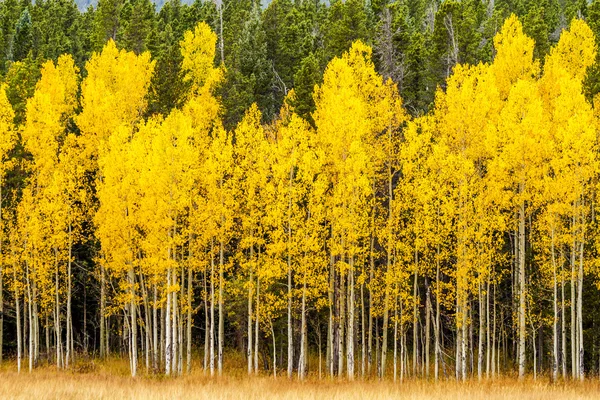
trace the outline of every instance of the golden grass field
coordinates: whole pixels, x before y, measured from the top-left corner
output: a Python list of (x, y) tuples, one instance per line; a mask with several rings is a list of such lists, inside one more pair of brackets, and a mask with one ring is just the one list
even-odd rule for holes
[(12, 366), (4, 366), (0, 371), (0, 399), (199, 399), (246, 399), (251, 400), (282, 399), (286, 400), (321, 399), (413, 399), (417, 400), (432, 399), (457, 400), (478, 399), (541, 400), (600, 399), (600, 382), (593, 378), (584, 383), (569, 383), (551, 384), (546, 377), (536, 381), (530, 380), (520, 383), (513, 379), (506, 378), (494, 381), (480, 383), (475, 380), (464, 383), (445, 381), (437, 383), (422, 381), (406, 381), (402, 383), (357, 380), (353, 382), (309, 379), (305, 382), (289, 381), (284, 377), (275, 379), (271, 376), (244, 377), (238, 373), (233, 376), (210, 379), (200, 371), (178, 378), (137, 377), (133, 378), (126, 376), (126, 365), (95, 365), (92, 370), (57, 371), (52, 367), (37, 368), (32, 374), (23, 370), (19, 375)]

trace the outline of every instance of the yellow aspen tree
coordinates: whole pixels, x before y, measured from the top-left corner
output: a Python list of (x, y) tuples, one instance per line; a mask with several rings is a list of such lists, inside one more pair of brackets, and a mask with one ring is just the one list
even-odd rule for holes
[[(215, 374), (215, 358), (217, 362), (216, 368), (219, 375), (223, 372), (224, 338), (224, 323), (225, 311), (224, 307), (225, 281), (225, 273), (229, 265), (225, 258), (229, 243), (233, 237), (234, 224), (235, 184), (233, 179), (234, 169), (234, 153), (232, 141), (232, 135), (220, 126), (215, 126), (212, 137), (209, 143), (204, 162), (202, 166), (203, 176), (202, 183), (205, 193), (206, 204), (204, 213), (196, 212), (192, 219), (192, 223), (202, 227), (207, 231), (206, 235), (210, 245), (210, 290), (209, 347), (209, 367), (211, 376)], [(218, 305), (218, 315), (215, 317), (215, 305)]]
[[(286, 298), (288, 330), (292, 327), (293, 305), (296, 295), (300, 297), (301, 306), (300, 347), (298, 366), (298, 377), (302, 380), (306, 378), (308, 348), (307, 333), (308, 327), (307, 308), (310, 303), (321, 304), (327, 289), (326, 269), (327, 265), (322, 253), (322, 245), (325, 233), (322, 226), (325, 213), (323, 198), (326, 186), (323, 178), (319, 175), (321, 159), (314, 146), (314, 132), (306, 122), (288, 109), (285, 103), (281, 113), (282, 117), (275, 125), (275, 140), (272, 144), (274, 159), (271, 165), (272, 177), (268, 183), (268, 205), (267, 214), (269, 241), (267, 252), (273, 260), (271, 268), (264, 268), (273, 276), (287, 279)], [(293, 98), (294, 94), (291, 90), (286, 100)], [(291, 338), (288, 343), (293, 343)]]
[[(69, 223), (67, 218), (68, 206), (65, 197), (69, 190), (64, 181), (65, 175), (61, 173), (59, 166), (59, 157), (62, 143), (66, 140), (65, 136), (68, 122), (73, 115), (77, 105), (78, 71), (71, 56), (66, 55), (59, 57), (56, 65), (51, 61), (46, 62), (42, 67), (40, 80), (37, 84), (34, 96), (27, 102), (26, 121), (21, 134), (26, 150), (33, 156), (32, 173), (30, 180), (32, 206), (38, 210), (34, 214), (40, 219), (35, 232), (31, 231), (28, 256), (40, 258), (28, 260), (32, 270), (32, 282), (37, 283), (35, 292), (39, 292), (41, 301), (54, 297), (54, 323), (56, 338), (56, 362), (58, 367), (68, 366), (73, 360), (73, 348), (71, 316), (71, 281), (64, 264), (70, 265)], [(66, 344), (64, 352), (61, 331), (61, 294), (65, 285), (67, 294)], [(35, 326), (39, 326), (39, 321), (37, 298), (32, 295)], [(49, 312), (48, 304), (42, 304), (41, 311), (45, 313)], [(40, 344), (34, 343), (34, 347), (38, 350)], [(54, 281), (48, 278), (54, 274)], [(38, 341), (37, 336), (31, 340)]]
[[(382, 146), (376, 146), (377, 137), (388, 129), (394, 129), (404, 119), (395, 117), (403, 114), (399, 97), (394, 93), (393, 85), (386, 83), (376, 72), (371, 59), (372, 49), (358, 40), (342, 57), (333, 59), (329, 64), (324, 75), (323, 84), (315, 89), (316, 110), (313, 116), (317, 129), (318, 145), (325, 155), (324, 169), (329, 176), (332, 189), (328, 199), (330, 234), (328, 246), (331, 260), (331, 279), (330, 290), (334, 292), (330, 302), (334, 312), (329, 322), (328, 347), (330, 374), (335, 369), (338, 375), (342, 376), (344, 360), (347, 364), (347, 375), (350, 380), (354, 378), (355, 356), (353, 339), (355, 322), (355, 261), (365, 250), (365, 239), (369, 233), (369, 210), (365, 206), (373, 195), (373, 178), (383, 158), (381, 154)], [(387, 341), (387, 325), (384, 321), (381, 372), (385, 374), (385, 356)], [(333, 355), (334, 344), (338, 353)], [(345, 98), (343, 103), (338, 98)]]
[(4, 317), (4, 268), (8, 263), (9, 257), (4, 245), (6, 238), (7, 227), (5, 225), (6, 216), (2, 212), (2, 208), (4, 203), (3, 192), (5, 185), (5, 178), (12, 165), (12, 161), (10, 155), (11, 150), (13, 149), (16, 141), (16, 134), (14, 124), (14, 112), (6, 94), (6, 85), (0, 86), (0, 365), (3, 359)]
[(541, 98), (536, 83), (520, 79), (515, 85), (502, 111), (498, 128), (499, 138), (502, 144), (497, 164), (505, 187), (510, 188), (510, 202), (517, 215), (517, 221), (513, 222), (517, 225), (518, 231), (518, 289), (519, 301), (518, 316), (519, 338), (518, 354), (520, 380), (525, 376), (526, 307), (525, 263), (526, 243), (526, 219), (539, 202), (539, 189), (548, 157), (548, 145), (549, 141), (547, 121), (544, 117)]
[[(118, 50), (114, 42), (110, 39), (100, 53), (94, 53), (86, 65), (87, 75), (81, 84), (81, 111), (74, 120), (81, 131), (82, 159), (88, 171), (96, 175), (98, 186), (102, 186), (102, 172), (99, 168), (99, 155), (110, 153), (109, 144), (110, 136), (120, 130), (119, 136), (132, 136), (123, 134), (123, 129), (131, 131), (142, 116), (147, 106), (146, 97), (155, 63), (150, 60), (150, 54), (146, 52), (139, 55), (123, 50)], [(100, 354), (103, 358), (108, 352), (106, 321), (106, 305), (107, 291), (105, 266), (99, 261), (99, 275), (101, 296), (100, 303), (101, 322), (100, 327)]]
[[(448, 80), (445, 94), (439, 90), (436, 99), (435, 118), (438, 143), (447, 146), (451, 161), (448, 168), (453, 169), (455, 193), (451, 196), (454, 200), (456, 243), (456, 268), (454, 272), (456, 281), (456, 326), (457, 330), (456, 361), (456, 378), (466, 380), (467, 368), (467, 332), (471, 321), (468, 317), (471, 313), (469, 297), (477, 292), (481, 311), (483, 311), (483, 292), (481, 287), (486, 281), (494, 259), (491, 255), (485, 256), (484, 252), (493, 248), (499, 250), (498, 246), (487, 246), (482, 243), (495, 243), (492, 236), (496, 226), (486, 224), (485, 213), (493, 205), (491, 199), (486, 199), (490, 192), (485, 179), (486, 166), (493, 154), (491, 146), (495, 143), (495, 124), (498, 119), (500, 107), (499, 95), (495, 85), (495, 77), (490, 65), (481, 65), (476, 66), (456, 65), (452, 75)], [(483, 369), (483, 337), (480, 331), (480, 342), (478, 348), (478, 376), (481, 380)], [(481, 330), (485, 330), (483, 312), (479, 312)]]
[(146, 96), (154, 69), (155, 62), (150, 60), (150, 53), (146, 52), (139, 55), (123, 50), (118, 50), (114, 41), (109, 40), (100, 53), (93, 53), (90, 59), (86, 64), (87, 75), (81, 84), (81, 104), (82, 110), (75, 120), (80, 129), (86, 145), (86, 155), (92, 159), (97, 158), (100, 147), (104, 146), (111, 135), (121, 124), (130, 128), (141, 118), (147, 107), (147, 101)]
[(184, 273), (185, 261), (181, 255), (184, 244), (190, 239), (186, 219), (191, 208), (196, 186), (200, 153), (192, 125), (192, 119), (181, 111), (175, 110), (162, 122), (160, 127), (152, 137), (136, 136), (132, 143), (144, 147), (144, 142), (149, 141), (147, 159), (140, 177), (141, 192), (144, 197), (144, 203), (148, 202), (145, 212), (149, 219), (143, 223), (147, 226), (145, 239), (150, 241), (154, 244), (145, 252), (146, 256), (158, 260), (158, 265), (165, 266), (166, 270), (159, 274), (166, 278), (165, 292), (167, 308), (166, 326), (171, 328), (166, 330), (165, 359), (165, 374), (181, 374), (183, 369), (183, 316), (186, 309), (185, 299), (177, 296), (184, 286)]
[(94, 220), (96, 227), (96, 234), (101, 244), (104, 268), (114, 277), (118, 279), (118, 291), (116, 300), (118, 304), (122, 305), (126, 317), (123, 322), (129, 339), (129, 354), (130, 368), (132, 376), (136, 376), (138, 359), (137, 348), (137, 304), (138, 300), (136, 288), (136, 262), (139, 239), (137, 224), (139, 201), (139, 168), (137, 168), (137, 155), (132, 149), (131, 138), (132, 132), (130, 128), (120, 125), (110, 136), (102, 151), (98, 160), (99, 171), (101, 176), (96, 185), (99, 204)]
[[(221, 101), (214, 93), (216, 88), (223, 78), (224, 72), (223, 67), (214, 68), (217, 36), (206, 23), (201, 22), (191, 31), (186, 32), (180, 44), (183, 59), (182, 68), (184, 79), (190, 87), (187, 101), (183, 108), (184, 113), (192, 118), (192, 126), (195, 132), (194, 136), (199, 151), (208, 153), (211, 137), (216, 137), (220, 128)], [(194, 227), (192, 231), (196, 233), (190, 237), (194, 243), (192, 247), (196, 248), (195, 254), (202, 259), (201, 249), (211, 248), (211, 261), (215, 261), (213, 256), (215, 233), (214, 215), (210, 215), (207, 196), (202, 197), (196, 191), (192, 198), (192, 207), (195, 211), (190, 214), (190, 224)], [(208, 284), (206, 280), (207, 271), (205, 269), (205, 333), (205, 370), (210, 366), (208, 357), (211, 352), (210, 363), (211, 373), (214, 373), (214, 319), (209, 318), (208, 303)], [(191, 366), (191, 333), (192, 319), (191, 312), (188, 310), (187, 333), (187, 359), (188, 371)], [(222, 366), (222, 348), (224, 332), (219, 331), (219, 373)], [(215, 183), (199, 179), (198, 185), (205, 194), (208, 187)], [(214, 300), (214, 276), (211, 269), (210, 287), (212, 291), (211, 300)], [(191, 303), (191, 297), (192, 289), (190, 279), (188, 279), (188, 303)], [(206, 172), (207, 162), (200, 162), (198, 166), (203, 172), (202, 176)], [(214, 318), (214, 305), (211, 301), (211, 314)], [(203, 158), (210, 157), (207, 153)], [(210, 267), (215, 267), (213, 262)]]
[[(550, 207), (554, 211), (549, 217), (553, 223), (557, 218), (569, 221), (570, 229), (571, 303), (571, 335), (572, 375), (574, 379), (584, 379), (583, 346), (582, 301), (586, 232), (592, 202), (589, 184), (597, 167), (594, 151), (596, 144), (593, 111), (583, 94), (583, 80), (587, 70), (594, 62), (597, 50), (594, 41), (594, 34), (584, 21), (575, 19), (568, 30), (563, 31), (559, 41), (547, 58), (539, 84), (544, 103), (544, 110), (548, 119), (552, 121), (550, 132), (553, 147), (549, 179), (552, 183), (548, 192)], [(553, 336), (553, 351), (554, 355), (553, 376), (555, 380), (558, 372), (558, 317), (555, 238), (563, 229), (551, 223), (550, 241), (553, 277), (554, 309)]]
[[(518, 351), (519, 379), (523, 378), (525, 373), (526, 317), (526, 287), (525, 280), (526, 242), (525, 221), (528, 210), (528, 202), (534, 201), (532, 196), (535, 191), (534, 187), (537, 183), (540, 162), (546, 156), (542, 147), (536, 145), (549, 143), (544, 136), (547, 129), (543, 121), (539, 92), (534, 82), (539, 72), (539, 62), (533, 59), (534, 41), (523, 33), (521, 24), (514, 14), (505, 21), (501, 30), (493, 40), (497, 54), (492, 65), (501, 99), (507, 102), (502, 111), (498, 128), (500, 153), (497, 164), (501, 171), (498, 175), (499, 182), (512, 187), (511, 201), (518, 214), (516, 247), (517, 251), (516, 259), (519, 303), (518, 301)], [(519, 153), (529, 155), (518, 162)], [(511, 171), (507, 170), (509, 165), (515, 168), (520, 167)], [(526, 108), (521, 111), (516, 111), (522, 106)], [(527, 149), (536, 149), (536, 151), (527, 151)]]
[(259, 305), (260, 275), (259, 270), (262, 265), (261, 252), (263, 247), (262, 238), (264, 234), (261, 221), (264, 216), (264, 202), (269, 163), (269, 156), (268, 145), (261, 122), (261, 114), (257, 107), (254, 103), (247, 112), (234, 131), (235, 143), (234, 150), (235, 164), (234, 177), (237, 188), (237, 210), (240, 220), (240, 243), (237, 257), (243, 270), (247, 277), (247, 283), (244, 285), (248, 292), (248, 312), (247, 319), (248, 325), (247, 334), (248, 344), (247, 349), (248, 375), (257, 369), (258, 355), (254, 353), (254, 348), (259, 338), (253, 336), (253, 327), (252, 322), (255, 318), (253, 304), (254, 294), (256, 290), (256, 309)]

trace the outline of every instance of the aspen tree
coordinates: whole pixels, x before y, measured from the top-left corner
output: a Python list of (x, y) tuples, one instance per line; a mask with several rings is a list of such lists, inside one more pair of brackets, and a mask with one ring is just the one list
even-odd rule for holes
[[(121, 141), (126, 142), (124, 130), (131, 130), (136, 122), (140, 119), (146, 107), (146, 95), (154, 68), (154, 62), (150, 60), (150, 54), (146, 52), (138, 56), (133, 53), (117, 49), (114, 41), (109, 40), (100, 53), (94, 53), (86, 65), (87, 75), (81, 86), (81, 102), (82, 112), (74, 119), (82, 134), (82, 157), (88, 170), (93, 172), (100, 171), (97, 177), (97, 186), (103, 186), (103, 174), (99, 167), (100, 154), (110, 154), (109, 139), (114, 132), (120, 131)], [(107, 352), (106, 318), (107, 272), (103, 261), (101, 261), (99, 275), (101, 296), (100, 303), (100, 355), (105, 356)]]
[[(191, 86), (187, 102), (184, 107), (184, 112), (192, 118), (192, 126), (195, 132), (197, 150), (201, 153), (206, 152), (207, 161), (203, 163), (198, 159), (198, 169), (205, 173), (215, 167), (213, 163), (208, 161), (212, 155), (211, 151), (219, 152), (217, 148), (211, 148), (210, 137), (216, 138), (223, 133), (218, 121), (221, 110), (220, 100), (213, 93), (216, 87), (223, 79), (223, 69), (214, 67), (217, 37), (205, 23), (199, 23), (193, 30), (186, 32), (180, 44), (183, 59), (182, 66), (184, 73), (184, 78)], [(214, 373), (214, 255), (215, 230), (220, 223), (214, 220), (215, 215), (211, 214), (218, 205), (209, 201), (214, 198), (209, 195), (202, 199), (198, 192), (194, 192), (191, 207), (198, 211), (204, 203), (204, 212), (192, 212), (190, 222), (199, 233), (200, 242), (196, 245), (208, 247), (210, 242), (211, 270), (210, 280), (211, 298), (211, 319), (206, 314), (207, 328), (206, 342), (210, 349), (210, 362), (211, 375)], [(188, 311), (188, 366), (191, 361), (191, 315)], [(206, 181), (201, 178), (197, 184), (208, 191), (214, 187), (215, 182), (210, 179)], [(220, 331), (219, 336), (219, 344), (223, 343)], [(221, 271), (223, 266), (223, 260), (220, 256)], [(223, 362), (220, 356), (219, 365)], [(187, 288), (191, 288), (189, 281)], [(223, 241), (220, 245), (223, 250)], [(206, 351), (205, 358), (209, 355)]]
[(2, 212), (2, 208), (4, 203), (3, 194), (3, 189), (5, 185), (5, 177), (11, 166), (10, 152), (14, 147), (16, 139), (16, 134), (13, 122), (14, 118), (14, 111), (6, 95), (6, 85), (0, 86), (0, 365), (3, 359), (4, 319), (4, 268), (8, 263), (9, 257), (4, 245), (7, 230), (5, 224), (6, 216)]
[[(547, 57), (543, 75), (540, 80), (540, 89), (544, 102), (544, 110), (547, 114), (547, 118), (553, 122), (550, 126), (553, 148), (550, 179), (556, 183), (551, 186), (550, 199), (550, 206), (554, 214), (553, 220), (560, 218), (571, 221), (569, 240), (571, 269), (578, 272), (571, 274), (571, 288), (577, 288), (577, 298), (572, 298), (572, 316), (577, 315), (572, 321), (572, 369), (574, 378), (583, 379), (584, 375), (583, 355), (582, 296), (585, 233), (591, 200), (587, 188), (596, 167), (596, 161), (592, 151), (596, 145), (596, 135), (593, 128), (593, 110), (584, 97), (582, 83), (588, 68), (594, 62), (596, 51), (593, 32), (582, 20), (573, 20), (569, 30), (563, 31), (559, 41)], [(558, 358), (557, 339), (557, 316), (555, 315), (553, 334), (554, 338), (554, 360), (553, 375), (556, 380)], [(560, 235), (564, 228), (557, 226), (555, 222), (551, 231), (551, 246), (555, 245), (555, 234)], [(553, 267), (554, 283), (554, 291), (556, 295), (556, 260)], [(556, 259), (555, 250), (552, 248), (552, 260)], [(554, 306), (557, 310), (557, 299), (554, 295)]]
[(236, 145), (234, 149), (235, 164), (234, 177), (238, 191), (237, 195), (238, 207), (237, 211), (241, 214), (240, 250), (237, 256), (248, 279), (245, 286), (248, 292), (247, 338), (248, 342), (247, 351), (248, 371), (249, 375), (255, 370), (254, 345), (259, 338), (252, 335), (253, 327), (252, 322), (256, 317), (253, 306), (254, 290), (258, 293), (255, 308), (259, 308), (259, 270), (263, 261), (260, 258), (263, 232), (260, 222), (264, 215), (264, 192), (266, 185), (269, 152), (267, 150), (267, 143), (261, 123), (261, 114), (255, 103), (252, 105), (234, 131)]
[[(524, 80), (517, 82), (510, 94), (506, 105), (502, 111), (499, 126), (500, 139), (503, 143), (502, 152), (499, 156), (504, 170), (503, 175), (507, 185), (513, 189), (512, 200), (518, 216), (518, 251), (519, 307), (518, 312), (519, 320), (519, 378), (523, 378), (525, 371), (525, 349), (526, 331), (525, 318), (526, 314), (525, 305), (526, 292), (525, 277), (525, 228), (525, 220), (539, 199), (538, 195), (539, 191), (538, 186), (543, 174), (543, 167), (547, 156), (548, 128), (542, 112), (542, 103), (537, 87), (534, 83)], [(535, 153), (526, 149), (536, 149)]]
[[(72, 202), (67, 201), (68, 193), (74, 194), (66, 183), (66, 176), (61, 170), (59, 159), (62, 144), (65, 140), (67, 123), (75, 111), (78, 85), (78, 71), (71, 56), (60, 56), (56, 65), (51, 61), (46, 62), (42, 68), (40, 81), (37, 83), (34, 95), (27, 103), (26, 120), (22, 135), (25, 148), (33, 155), (32, 175), (29, 183), (31, 188), (30, 195), (31, 207), (35, 208), (34, 214), (38, 225), (23, 229), (28, 229), (27, 271), (31, 270), (30, 283), (36, 285), (27, 292), (32, 294), (34, 324), (37, 331), (39, 324), (38, 309), (44, 317), (49, 310), (48, 299), (54, 298), (54, 319), (57, 355), (56, 362), (58, 367), (68, 367), (73, 358), (73, 350), (71, 308), (71, 280), (62, 262), (71, 265), (71, 225), (67, 217)], [(61, 330), (61, 303), (60, 298), (65, 286), (67, 294), (66, 343), (64, 354)], [(36, 341), (35, 346), (36, 359), (39, 347)], [(40, 303), (38, 308), (37, 292), (40, 296)]]
[[(206, 195), (206, 225), (211, 245), (210, 300), (209, 361), (211, 376), (215, 371), (215, 357), (217, 362), (217, 371), (220, 376), (223, 370), (224, 333), (224, 320), (225, 312), (224, 307), (225, 273), (228, 266), (225, 259), (225, 253), (233, 234), (234, 190), (233, 174), (234, 158), (231, 134), (226, 131), (222, 126), (216, 126), (207, 151), (207, 156), (203, 166)], [(215, 316), (215, 304), (218, 305), (218, 327)], [(215, 332), (217, 336), (217, 348), (215, 352)], [(215, 294), (215, 288), (219, 290)]]
[[(346, 360), (348, 378), (353, 380), (355, 363), (354, 344), (355, 306), (355, 261), (364, 252), (365, 240), (368, 235), (369, 214), (365, 206), (373, 194), (372, 178), (382, 157), (378, 152), (382, 148), (375, 146), (375, 139), (380, 132), (394, 128), (393, 121), (399, 124), (403, 119), (396, 119), (394, 113), (402, 113), (400, 100), (394, 94), (392, 85), (386, 84), (375, 71), (371, 59), (371, 49), (358, 40), (348, 52), (330, 62), (325, 72), (323, 84), (315, 89), (316, 112), (313, 116), (317, 128), (319, 143), (325, 154), (332, 193), (329, 199), (331, 233), (328, 245), (333, 268), (331, 272), (334, 282), (339, 288), (339, 295), (335, 296), (337, 314), (335, 322), (330, 320), (330, 331), (336, 338), (338, 376), (342, 374), (344, 360)], [(383, 359), (387, 344), (387, 326), (384, 322)], [(344, 330), (347, 322), (346, 353), (344, 358)], [(342, 103), (338, 101), (339, 95), (348, 100)], [(330, 364), (333, 359), (333, 351), (330, 351)], [(383, 360), (381, 372), (385, 373)], [(347, 321), (345, 307), (348, 306)]]
[[(528, 213), (528, 203), (534, 201), (533, 195), (541, 163), (545, 156), (543, 147), (537, 145), (547, 144), (546, 129), (541, 112), (540, 95), (533, 81), (539, 71), (539, 63), (533, 60), (534, 41), (523, 33), (522, 26), (513, 14), (504, 24), (501, 30), (493, 40), (497, 53), (492, 67), (501, 99), (507, 102), (502, 111), (499, 124), (499, 136), (501, 151), (498, 160), (504, 182), (513, 186), (513, 203), (518, 216), (516, 223), (518, 234), (517, 244), (518, 288), (518, 335), (519, 339), (518, 350), (519, 378), (523, 378), (525, 373), (526, 309), (525, 257), (526, 249), (526, 231), (525, 220)], [(521, 105), (525, 107), (522, 111), (517, 111)], [(525, 149), (537, 149), (534, 153)], [(526, 155), (519, 161), (519, 155)], [(509, 166), (516, 169), (509, 172)]]
[[(275, 158), (271, 165), (273, 176), (269, 183), (269, 196), (273, 199), (267, 213), (269, 227), (270, 245), (266, 248), (269, 254), (285, 266), (283, 275), (288, 281), (287, 308), (288, 326), (291, 326), (293, 297), (298, 290), (301, 304), (300, 349), (298, 364), (298, 376), (302, 381), (307, 375), (307, 332), (308, 328), (307, 307), (314, 301), (320, 309), (327, 285), (322, 245), (325, 233), (322, 225), (325, 214), (323, 196), (325, 182), (320, 174), (322, 158), (314, 146), (315, 140), (314, 132), (305, 121), (289, 110), (286, 103), (282, 109), (281, 120), (276, 123), (276, 137), (274, 145)], [(293, 99), (295, 92), (291, 91), (286, 100)], [(276, 271), (278, 264), (273, 263)], [(291, 280), (293, 272), (295, 279)], [(294, 289), (300, 285), (300, 290)]]

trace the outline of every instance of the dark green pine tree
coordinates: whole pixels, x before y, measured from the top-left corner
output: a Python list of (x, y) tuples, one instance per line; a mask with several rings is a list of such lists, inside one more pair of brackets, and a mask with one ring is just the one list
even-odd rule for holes
[(353, 42), (359, 39), (370, 45), (370, 34), (364, 0), (348, 0), (344, 2), (340, 0), (336, 0), (331, 3), (329, 8), (326, 22), (323, 28), (324, 34), (325, 56), (327, 60), (340, 55), (344, 52), (348, 50)]
[(413, 115), (421, 115), (428, 111), (429, 107), (433, 101), (436, 87), (430, 75), (430, 70), (428, 66), (431, 61), (431, 36), (429, 30), (424, 33), (416, 30), (412, 35), (405, 56), (405, 66), (406, 70), (400, 94), (401, 94), (405, 108)]
[(294, 3), (290, 0), (274, 0), (263, 13), (263, 24), (266, 35), (268, 59), (272, 61), (275, 78), (275, 100), (278, 105), (282, 103), (283, 98), (294, 85), (295, 76), (303, 59), (316, 49), (316, 43), (319, 39), (319, 4), (312, 2), (304, 2)]
[(449, 0), (442, 3), (435, 16), (434, 30), (432, 36), (432, 49), (430, 66), (433, 86), (444, 86), (446, 79), (451, 75), (453, 67), (459, 63), (466, 63), (475, 64), (481, 60), (483, 51), (482, 45), (482, 28), (485, 24), (485, 8), (479, 0), (465, 0), (460, 2)]
[[(556, 3), (552, 4), (551, 0), (538, 0), (531, 2), (527, 8), (527, 12), (522, 18), (524, 32), (535, 40), (534, 56), (542, 62), (550, 50), (553, 43), (557, 41), (560, 32), (559, 21), (559, 10)], [(553, 38), (550, 36), (555, 32), (559, 33)]]
[(110, 39), (117, 41), (120, 28), (121, 30), (121, 11), (124, 4), (123, 0), (99, 0), (95, 13), (94, 24), (94, 50), (98, 51), (102, 49), (106, 42)]
[(29, 53), (32, 50), (33, 42), (32, 21), (28, 6), (23, 10), (19, 19), (16, 24), (12, 49), (13, 59), (15, 61), (23, 60)]
[[(586, 95), (590, 101), (594, 101), (600, 92), (600, 52), (598, 52), (596, 58), (596, 62), (591, 66), (585, 79), (584, 88)], [(594, 0), (587, 8), (587, 22), (594, 33), (596, 38), (596, 44), (600, 46), (600, 0)], [(594, 107), (600, 107), (600, 104), (595, 103)]]
[(245, 26), (249, 20), (251, 14), (255, 3), (259, 3), (256, 5), (260, 8), (260, 0), (222, 0), (223, 20), (223, 35), (225, 62), (228, 68), (231, 66), (231, 57), (235, 46), (243, 32)]
[(8, 70), (8, 62), (12, 62), (14, 60), (13, 51), (13, 44), (15, 31), (15, 27), (21, 15), (23, 8), (23, 4), (17, 0), (5, 0), (0, 3), (0, 18), (1, 24), (0, 37), (2, 42), (1, 45), (1, 49), (0, 60), (2, 61), (0, 67), (3, 75)]
[(169, 0), (163, 5), (158, 14), (158, 28), (159, 32), (163, 32), (167, 25), (170, 25), (173, 35), (179, 41), (183, 36), (185, 29), (184, 25), (182, 24), (183, 16), (183, 7), (180, 0)]
[[(573, 18), (586, 18), (588, 14), (587, 10), (588, 8), (588, 0), (563, 0), (561, 3), (563, 8), (564, 18), (564, 25), (568, 26)], [(561, 6), (557, 3), (556, 6), (558, 8)]]
[(187, 85), (184, 84), (181, 74), (181, 69), (182, 57), (179, 45), (179, 41), (172, 29), (169, 22), (158, 35), (159, 39), (155, 58), (156, 62), (155, 72), (152, 77), (150, 93), (148, 113), (151, 114), (159, 113), (165, 115), (169, 113), (173, 108), (180, 107), (185, 99), (185, 95), (187, 91)]
[(149, 0), (126, 0), (123, 6), (121, 13), (122, 30), (119, 42), (122, 47), (128, 50), (133, 50), (137, 55), (149, 49), (148, 43), (151, 38), (151, 34), (155, 29), (156, 20), (155, 5)]
[(40, 69), (41, 64), (39, 59), (33, 59), (31, 52), (23, 60), (16, 62), (9, 62), (10, 66), (6, 74), (4, 81), (7, 85), (7, 96), (15, 112), (15, 122), (18, 126), (23, 123), (25, 119), (25, 115), (27, 100), (33, 96), (36, 84), (41, 75)]
[(44, 2), (36, 2), (32, 9), (33, 29), (34, 56), (38, 56), (44, 59), (51, 59), (55, 60), (61, 55), (67, 53), (73, 55), (75, 60), (80, 61), (87, 57), (82, 41), (85, 36), (85, 30), (80, 21), (83, 17), (73, 0), (49, 0)]
[(84, 13), (82, 13), (78, 19), (78, 25), (76, 30), (77, 34), (77, 40), (78, 52), (75, 56), (75, 60), (78, 66), (83, 69), (87, 60), (88, 60), (95, 48), (95, 29), (94, 25), (95, 19), (95, 9), (91, 6), (89, 6)]
[(203, 21), (210, 25), (213, 31), (217, 32), (217, 14), (216, 5), (214, 1), (195, 0), (192, 4), (183, 7), (181, 21), (181, 27), (183, 31), (191, 30), (194, 29), (198, 22)]
[(252, 103), (256, 102), (263, 114), (263, 118), (267, 121), (272, 119), (278, 110), (276, 105), (274, 93), (274, 78), (272, 62), (267, 58), (267, 48), (266, 35), (262, 25), (260, 5), (255, 3), (243, 27), (240, 35), (234, 43), (230, 52), (226, 59), (227, 74), (225, 82), (221, 89), (221, 93), (225, 110), (224, 123), (229, 128), (235, 126)]
[(311, 53), (301, 61), (300, 66), (294, 77), (294, 86), (295, 98), (292, 104), (296, 113), (312, 124), (314, 125), (312, 114), (315, 110), (315, 104), (313, 94), (315, 85), (320, 84), (323, 76), (323, 71), (321, 67), (319, 58), (313, 53)]

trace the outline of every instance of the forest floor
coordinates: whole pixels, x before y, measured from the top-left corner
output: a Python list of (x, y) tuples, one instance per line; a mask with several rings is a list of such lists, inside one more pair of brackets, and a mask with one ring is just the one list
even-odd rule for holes
[(482, 399), (489, 400), (551, 400), (600, 399), (600, 383), (597, 378), (588, 379), (585, 383), (565, 383), (553, 384), (545, 377), (534, 381), (530, 378), (522, 382), (509, 378), (480, 382), (474, 380), (461, 383), (450, 381), (432, 382), (407, 380), (402, 383), (357, 380), (352, 381), (309, 378), (305, 382), (289, 381), (283, 376), (275, 379), (271, 376), (241, 377), (239, 371), (221, 378), (209, 378), (200, 371), (182, 377), (174, 378), (142, 376), (135, 378), (126, 376), (126, 363), (93, 365), (68, 371), (58, 371), (53, 367), (38, 368), (31, 373), (27, 372), (27, 363), (20, 374), (5, 362), (0, 371), (0, 398), (4, 400), (11, 399), (178, 399), (258, 399), (262, 400), (273, 399), (293, 400), (316, 399), (352, 400), (357, 399), (373, 400), (377, 399), (454, 400)]

